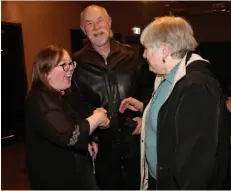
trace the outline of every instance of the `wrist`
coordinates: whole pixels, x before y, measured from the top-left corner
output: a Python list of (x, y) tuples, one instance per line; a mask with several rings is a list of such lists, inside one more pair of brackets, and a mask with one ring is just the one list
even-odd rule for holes
[(89, 120), (88, 121), (90, 125), (90, 128), (93, 132), (94, 129), (98, 127), (99, 123), (99, 117), (95, 114), (94, 114), (90, 116), (85, 120)]

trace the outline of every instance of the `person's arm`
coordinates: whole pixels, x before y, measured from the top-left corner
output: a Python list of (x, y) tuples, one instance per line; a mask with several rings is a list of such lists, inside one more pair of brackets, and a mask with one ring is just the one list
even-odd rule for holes
[(218, 131), (219, 103), (218, 99), (212, 91), (205, 85), (193, 84), (184, 91), (181, 98), (180, 103), (175, 116), (176, 121), (175, 125), (176, 129), (176, 159), (175, 180), (178, 186), (178, 189), (206, 189), (212, 175), (213, 170), (215, 166), (215, 161), (216, 151), (218, 143)]
[(54, 144), (58, 145), (62, 147), (73, 147), (77, 150), (87, 151), (87, 148), (89, 136), (96, 128), (107, 120), (106, 113), (102, 111), (97, 110), (90, 116), (81, 123), (79, 124), (74, 124), (67, 115), (56, 100), (45, 94), (44, 94), (39, 97), (38, 105), (39, 109), (42, 113), (41, 117), (44, 122), (43, 126), (38, 126), (36, 130), (40, 136)]
[(56, 144), (62, 147), (73, 147), (77, 150), (87, 150), (88, 140), (90, 132), (90, 123), (86, 120), (85, 120), (80, 124), (73, 124), (65, 114), (62, 110), (56, 109), (57, 110), (51, 109), (53, 110), (48, 110), (44, 116), (46, 123), (46, 124), (45, 128), (39, 128), (38, 131), (44, 138), (48, 140), (54, 144)]

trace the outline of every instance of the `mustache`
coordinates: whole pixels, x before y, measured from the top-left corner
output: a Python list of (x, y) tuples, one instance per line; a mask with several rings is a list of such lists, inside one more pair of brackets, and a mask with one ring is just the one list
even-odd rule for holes
[(105, 29), (101, 29), (96, 31), (95, 32), (94, 30), (93, 35), (101, 33), (109, 33), (109, 31)]

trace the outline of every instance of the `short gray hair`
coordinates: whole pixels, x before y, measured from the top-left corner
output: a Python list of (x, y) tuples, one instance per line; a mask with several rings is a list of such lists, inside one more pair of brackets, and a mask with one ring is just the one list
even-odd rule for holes
[(178, 57), (176, 58), (181, 58), (185, 55), (187, 51), (194, 51), (198, 44), (197, 43), (196, 39), (194, 37), (193, 30), (191, 26), (186, 20), (181, 17), (167, 16), (162, 16), (164, 17), (160, 17), (156, 18), (153, 22), (146, 26), (141, 35), (141, 36), (140, 40), (142, 45), (148, 44), (152, 45), (154, 47), (159, 47), (160, 43), (164, 43), (168, 44), (171, 54), (171, 56)]

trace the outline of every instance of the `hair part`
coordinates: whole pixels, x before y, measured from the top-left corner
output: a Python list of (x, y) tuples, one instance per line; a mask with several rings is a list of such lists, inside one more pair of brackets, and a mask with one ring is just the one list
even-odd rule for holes
[(50, 90), (54, 90), (56, 91), (50, 84), (47, 78), (48, 73), (56, 66), (57, 66), (60, 61), (62, 60), (64, 53), (65, 49), (60, 46), (56, 45), (50, 45), (40, 51), (39, 52), (36, 56), (34, 62), (32, 70), (32, 80), (31, 87), (39, 86), (42, 87), (46, 88)]
[(183, 58), (184, 55), (189, 51), (194, 51), (198, 44), (197, 43), (196, 39), (194, 37), (193, 30), (190, 24), (185, 19), (181, 17), (169, 16), (164, 16), (162, 17), (158, 17), (152, 22), (148, 25), (146, 26), (141, 35), (140, 41), (142, 45), (148, 44), (153, 46), (153, 48), (159, 47), (162, 43), (166, 43), (168, 46), (171, 53), (171, 56), (178, 58)]

